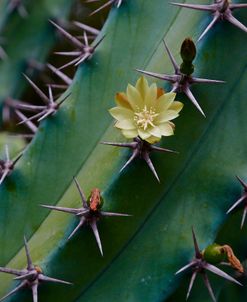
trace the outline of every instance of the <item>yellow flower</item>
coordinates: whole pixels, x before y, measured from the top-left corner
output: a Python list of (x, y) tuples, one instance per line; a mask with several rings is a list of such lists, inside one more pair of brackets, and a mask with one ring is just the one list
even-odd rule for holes
[(166, 94), (163, 89), (158, 88), (156, 84), (154, 83), (149, 86), (145, 76), (138, 79), (135, 87), (129, 84), (128, 85), (126, 93), (117, 93), (115, 100), (116, 100), (117, 106), (109, 110), (110, 114), (117, 120), (115, 127), (121, 129), (123, 135), (127, 138), (134, 138), (138, 136), (142, 139), (152, 144), (159, 141), (162, 136), (169, 136), (174, 134), (175, 125), (170, 121), (179, 116), (179, 112), (182, 110), (183, 106), (182, 102), (175, 101), (176, 94), (171, 92)]

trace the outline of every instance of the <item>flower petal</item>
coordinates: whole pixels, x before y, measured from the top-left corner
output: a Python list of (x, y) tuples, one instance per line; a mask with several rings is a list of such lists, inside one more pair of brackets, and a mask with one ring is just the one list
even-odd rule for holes
[(141, 129), (138, 129), (138, 135), (144, 140), (145, 140), (152, 135), (148, 132)]
[(179, 113), (182, 109), (184, 105), (184, 104), (178, 101), (174, 101), (170, 107), (169, 109), (172, 110), (177, 111)]
[(135, 88), (136, 86), (136, 88), (139, 92), (142, 97), (143, 101), (144, 100), (149, 88), (147, 79), (146, 78), (142, 76), (143, 77), (140, 77), (137, 81)]
[(138, 109), (143, 108), (143, 101), (141, 95), (137, 89), (133, 86), (129, 84), (128, 83), (127, 90), (127, 95), (128, 101), (135, 112)]
[(159, 142), (161, 138), (154, 136), (150, 136), (149, 138), (145, 139), (148, 143), (153, 144)]
[(159, 127), (160, 131), (163, 136), (169, 136), (174, 135), (174, 129), (171, 124), (167, 122), (167, 123), (160, 124), (158, 127)]
[(153, 127), (148, 130), (150, 134), (159, 138), (161, 138), (162, 135), (160, 130), (159, 127)]
[(155, 106), (157, 98), (157, 87), (156, 83), (153, 83), (149, 88), (145, 97), (144, 102), (145, 104), (148, 108), (153, 107)]
[(122, 134), (127, 138), (134, 138), (138, 136), (138, 133), (137, 129), (132, 129), (134, 130), (122, 130)]
[(172, 122), (168, 122), (171, 126), (173, 129), (174, 131), (175, 127), (175, 124)]
[[(156, 108), (157, 112), (161, 112), (166, 110), (170, 107), (171, 107), (174, 102), (176, 95), (175, 93), (167, 93), (158, 98), (160, 99), (158, 99), (156, 102), (157, 104)], [(173, 110), (175, 110), (174, 108)]]
[(118, 106), (123, 107), (128, 109), (132, 109), (131, 106), (128, 101), (127, 96), (125, 93), (121, 92), (120, 92), (116, 94), (115, 99), (116, 102)]
[(128, 119), (124, 120), (122, 120), (117, 122), (115, 125), (116, 128), (118, 128), (126, 130), (131, 130), (136, 128), (136, 126), (133, 121), (134, 120)]
[(129, 109), (121, 107), (114, 107), (109, 110), (110, 114), (117, 120), (122, 121), (120, 120), (133, 119), (134, 117), (134, 112)]
[(156, 119), (155, 123), (161, 124), (162, 123), (167, 122), (174, 119), (180, 115), (176, 112), (178, 111), (171, 110), (167, 110), (167, 111), (160, 113), (158, 117)]

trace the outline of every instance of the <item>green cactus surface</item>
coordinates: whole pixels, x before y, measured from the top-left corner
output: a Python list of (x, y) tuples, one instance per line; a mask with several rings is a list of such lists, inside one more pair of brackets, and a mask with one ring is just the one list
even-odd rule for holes
[[(175, 272), (194, 258), (194, 250), (190, 227), (194, 228), (201, 251), (216, 241), (220, 244), (232, 244), (242, 263), (246, 257), (246, 226), (240, 231), (240, 214), (226, 212), (241, 195), (241, 187), (235, 176), (247, 180), (247, 149), (246, 89), (247, 76), (246, 54), (247, 44), (246, 33), (226, 22), (218, 22), (202, 41), (196, 42), (197, 54), (193, 64), (195, 68), (194, 76), (225, 81), (224, 84), (197, 84), (191, 88), (207, 118), (202, 116), (183, 93), (178, 93), (175, 99), (183, 102), (184, 107), (176, 121), (176, 135), (162, 139), (160, 146), (178, 151), (178, 154), (164, 153), (149, 154), (162, 183), (158, 183), (144, 161), (137, 159), (122, 172), (118, 172), (130, 156), (129, 150), (100, 144), (104, 141), (126, 142), (120, 131), (114, 127), (114, 122), (108, 111), (113, 105), (116, 92), (125, 91), (128, 83), (134, 85), (140, 74), (134, 69), (141, 69), (158, 73), (172, 74), (173, 68), (164, 47), (164, 40), (180, 66), (182, 62), (180, 55), (181, 44), (187, 36), (196, 41), (207, 25), (210, 17), (206, 13), (175, 7), (165, 0), (125, 0), (119, 8), (113, 6), (95, 43), (105, 36), (91, 58), (78, 67), (71, 85), (58, 100), (69, 95), (57, 113), (40, 123), (37, 133), (24, 150), (13, 171), (0, 186), (0, 266), (22, 269), (27, 265), (22, 236), (27, 237), (31, 255), (35, 264), (41, 266), (46, 275), (72, 282), (74, 285), (44, 284), (39, 288), (39, 301), (82, 302), (108, 302), (112, 301), (127, 302), (178, 302), (186, 300), (186, 294), (191, 272), (175, 276)], [(54, 44), (54, 29), (47, 19), (68, 15), (72, 1), (56, 0), (27, 1), (28, 18), (23, 20), (18, 15), (14, 15), (0, 24), (2, 32), (9, 42), (6, 47), (9, 59), (0, 63), (0, 101), (9, 96), (20, 97), (24, 93), (26, 85), (21, 73), (26, 60), (31, 57), (44, 62), (50, 49)], [(98, 227), (105, 256), (101, 256), (91, 229), (86, 225), (67, 242), (68, 236), (78, 223), (77, 218), (72, 215), (42, 208), (41, 204), (75, 208), (81, 208), (81, 199), (72, 177), (76, 177), (87, 198), (93, 188), (100, 188), (104, 200), (103, 211), (126, 213), (131, 217), (108, 217), (100, 219)], [(246, 301), (246, 280), (241, 280), (243, 288), (209, 275), (218, 301)], [(203, 302), (211, 301), (206, 289), (200, 282), (195, 282), (190, 301)], [(0, 298), (16, 286), (11, 275), (0, 273)], [(33, 297), (27, 288), (15, 294), (5, 301), (31, 302)], [(165, 82), (147, 76), (149, 83), (155, 82), (168, 92), (172, 87)], [(246, 21), (247, 8), (233, 13), (239, 20)], [(14, 155), (24, 147), (23, 141), (18, 139)], [(227, 272), (238, 279), (236, 274), (227, 268)], [(211, 1), (197, 0), (203, 5)], [(0, 11), (0, 18), (4, 18), (4, 12)], [(30, 44), (36, 46), (30, 52)]]

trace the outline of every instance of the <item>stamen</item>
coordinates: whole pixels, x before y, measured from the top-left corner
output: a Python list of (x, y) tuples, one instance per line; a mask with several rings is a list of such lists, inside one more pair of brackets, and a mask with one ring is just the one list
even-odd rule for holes
[(144, 129), (145, 130), (147, 129), (149, 125), (153, 127), (155, 127), (154, 123), (153, 123), (155, 118), (159, 115), (154, 109), (155, 108), (151, 107), (148, 110), (146, 104), (143, 109), (141, 111), (137, 112), (134, 113), (135, 116), (134, 119), (139, 127)]

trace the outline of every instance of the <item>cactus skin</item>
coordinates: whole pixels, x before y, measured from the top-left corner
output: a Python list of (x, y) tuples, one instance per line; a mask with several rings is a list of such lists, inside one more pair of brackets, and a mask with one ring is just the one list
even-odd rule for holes
[[(164, 70), (169, 61), (163, 56), (163, 45), (156, 42), (167, 36), (169, 45), (179, 46), (168, 30), (174, 24), (179, 42), (189, 35), (198, 35), (197, 26), (201, 20), (192, 12), (183, 12), (176, 17), (176, 10), (162, 0), (156, 0), (148, 3), (142, 0), (128, 2), (112, 12), (104, 30), (108, 34), (92, 60), (78, 70), (75, 80), (70, 88), (71, 98), (58, 114), (41, 125), (36, 137), (25, 153), (10, 179), (0, 191), (2, 214), (5, 218), (13, 215), (7, 229), (1, 220), (0, 246), (5, 246), (0, 255), (3, 265), (9, 261), (22, 266), (24, 257), (23, 250), (17, 253), (20, 248), (24, 229), (28, 231), (33, 256), (36, 261), (41, 260), (49, 268), (47, 274), (56, 271), (58, 275), (75, 283), (74, 289), (60, 289), (40, 292), (40, 300), (53, 301), (57, 298), (61, 301), (115, 301), (116, 297), (123, 301), (161, 301), (166, 299), (177, 285), (174, 273), (185, 257), (190, 255), (191, 242), (190, 231), (191, 224), (200, 225), (198, 235), (201, 243), (206, 245), (215, 234), (226, 218), (223, 214), (233, 195), (226, 190), (226, 183), (231, 184), (231, 174), (233, 170), (241, 170), (246, 156), (244, 151), (240, 151), (233, 165), (232, 160), (237, 150), (247, 143), (245, 138), (235, 134), (246, 131), (244, 109), (245, 73), (230, 73), (229, 70), (245, 70), (245, 55), (240, 51), (246, 42), (241, 40), (239, 34), (229, 28), (222, 28), (236, 43), (234, 48), (222, 38), (212, 36), (202, 44), (197, 61), (198, 72), (222, 77), (230, 83), (226, 86), (217, 88), (217, 95), (221, 97), (215, 101), (215, 87), (205, 90), (198, 87), (197, 93), (203, 97), (209, 118), (203, 123), (190, 105), (186, 106), (186, 113), (177, 126), (179, 133), (170, 143), (172, 148), (180, 150), (182, 156), (178, 159), (156, 157), (160, 170), (162, 185), (157, 185), (152, 178), (145, 175), (145, 166), (137, 164), (119, 178), (118, 171), (125, 159), (125, 154), (97, 144), (100, 140), (117, 141), (122, 140), (109, 123), (107, 109), (112, 106), (114, 93), (124, 88), (126, 83), (134, 81), (137, 76), (133, 71), (133, 65)], [(69, 218), (36, 209), (39, 203), (52, 199), (57, 205), (76, 206), (78, 201), (74, 190), (70, 185), (71, 179), (78, 171), (78, 179), (88, 194), (91, 187), (105, 187), (104, 195), (110, 210), (124, 211), (133, 214), (134, 218), (127, 226), (107, 221), (101, 225), (106, 256), (103, 260), (98, 256), (90, 233), (85, 231), (83, 243), (75, 237), (69, 245), (65, 246), (66, 231), (70, 222)], [(147, 28), (153, 33), (149, 40), (143, 37), (143, 32), (136, 30), (139, 26)], [(5, 292), (12, 283), (0, 277), (1, 291)], [(215, 57), (214, 64), (208, 63), (205, 53), (210, 48)], [(179, 18), (192, 18), (181, 33)], [(16, 295), (17, 301), (26, 301), (24, 295)], [(15, 232), (15, 242), (6, 240)], [(222, 53), (221, 45), (232, 48)], [(111, 238), (103, 231), (111, 229)], [(9, 194), (12, 189), (11, 204), (11, 212)], [(238, 60), (232, 61), (233, 55), (238, 56)], [(127, 43), (132, 51), (126, 52)], [(233, 123), (225, 123), (226, 117)], [(15, 221), (20, 223), (17, 231)], [(219, 59), (225, 62), (223, 67)], [(130, 36), (125, 37), (126, 30)], [(145, 255), (145, 260), (139, 255)]]

